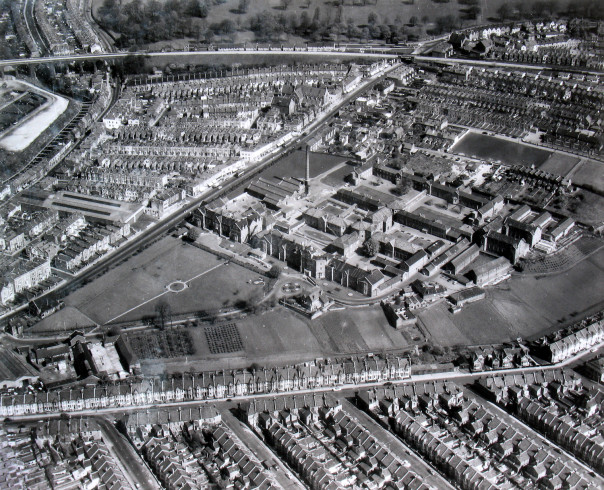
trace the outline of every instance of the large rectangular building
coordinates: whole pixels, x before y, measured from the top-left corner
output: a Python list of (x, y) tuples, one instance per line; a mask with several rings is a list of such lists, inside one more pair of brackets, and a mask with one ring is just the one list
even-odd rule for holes
[(28, 190), (20, 199), (23, 206), (35, 209), (44, 209), (57, 210), (63, 216), (69, 213), (83, 215), (87, 221), (94, 221), (108, 223), (120, 222), (125, 223), (133, 223), (144, 212), (144, 207), (140, 204), (131, 203), (73, 192), (63, 191), (55, 193), (44, 191), (34, 191)]

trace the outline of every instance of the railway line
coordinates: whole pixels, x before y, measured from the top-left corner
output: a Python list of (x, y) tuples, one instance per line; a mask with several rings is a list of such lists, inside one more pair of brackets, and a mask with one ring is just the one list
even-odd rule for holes
[[(381, 75), (371, 79), (344, 98), (335, 106), (309, 126), (304, 133), (280, 149), (276, 154), (267, 156), (264, 160), (224, 183), (220, 188), (210, 190), (188, 203), (176, 213), (165, 220), (144, 231), (134, 240), (129, 241), (110, 255), (99, 260), (95, 265), (56, 288), (41, 295), (36, 299), (53, 298), (60, 299), (89, 281), (102, 274), (126, 259), (133, 253), (146, 247), (192, 214), (195, 209), (202, 205), (227, 195), (239, 188), (263, 171), (278, 163), (281, 158), (299, 147), (303, 147), (306, 142), (313, 137), (315, 132), (331, 118), (337, 111), (351, 100), (357, 97), (383, 78), (398, 65), (395, 64)], [(19, 313), (19, 309), (3, 316), (3, 322)]]

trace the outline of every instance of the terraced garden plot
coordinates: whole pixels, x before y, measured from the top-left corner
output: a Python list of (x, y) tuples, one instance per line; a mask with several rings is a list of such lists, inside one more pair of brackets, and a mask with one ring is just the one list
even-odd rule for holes
[(603, 246), (604, 242), (594, 237), (584, 237), (564, 249), (534, 261), (526, 262), (523, 267), (523, 271), (529, 273), (546, 273), (559, 272), (571, 267)]
[(216, 354), (231, 353), (244, 350), (243, 343), (238, 329), (236, 323), (231, 323), (223, 325), (205, 327), (204, 331), (211, 354)]
[(141, 359), (150, 359), (173, 358), (188, 356), (195, 353), (191, 336), (188, 330), (181, 328), (161, 331), (149, 330), (138, 333), (131, 333), (127, 334), (128, 341), (137, 356)]

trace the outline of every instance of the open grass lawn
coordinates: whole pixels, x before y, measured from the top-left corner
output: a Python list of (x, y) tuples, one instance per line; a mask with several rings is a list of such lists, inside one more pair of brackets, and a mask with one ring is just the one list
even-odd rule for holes
[(227, 266), (223, 265), (218, 268), (191, 282), (188, 288), (178, 293), (168, 293), (145, 304), (120, 318), (124, 321), (136, 320), (154, 315), (156, 306), (160, 303), (164, 302), (170, 305), (173, 314), (184, 313), (192, 313), (203, 310), (217, 310), (223, 307), (229, 307), (240, 301), (244, 301), (254, 298), (258, 299), (262, 297), (262, 285), (250, 284), (246, 282), (257, 278), (258, 274), (232, 263)]
[(453, 315), (441, 304), (419, 314), (420, 320), (436, 342), (444, 345), (465, 344), (481, 344), (506, 341), (519, 337), (534, 338), (556, 329), (563, 323), (571, 321), (573, 317), (582, 315), (604, 306), (604, 250), (600, 250), (567, 272), (554, 275), (532, 276), (515, 275), (511, 280), (493, 288), (488, 288), (486, 300), (465, 306), (460, 313)]
[(312, 322), (311, 328), (316, 337), (320, 339), (326, 348), (330, 347), (333, 353), (360, 352), (388, 350), (404, 348), (408, 345), (402, 334), (390, 326), (380, 306), (371, 307), (330, 312)]
[(604, 193), (604, 165), (603, 163), (590, 160), (586, 160), (581, 163), (576, 172), (573, 173), (571, 178), (574, 183), (581, 185), (589, 185)]
[[(66, 305), (75, 307), (98, 323), (105, 323), (119, 316), (119, 320), (135, 320), (154, 314), (155, 306), (160, 300), (170, 304), (173, 314), (204, 309), (218, 309), (226, 302), (230, 304), (249, 298), (260, 286), (246, 284), (247, 280), (255, 278), (256, 274), (234, 264), (224, 265), (224, 261), (211, 254), (171, 237), (165, 237), (129, 260), (68, 296), (65, 300)], [(175, 280), (188, 281), (202, 273), (206, 274), (189, 282), (187, 289), (177, 293), (167, 292), (166, 286)]]
[(558, 175), (565, 176), (573, 169), (580, 159), (578, 157), (574, 157), (558, 152), (554, 152), (539, 168), (540, 170)]
[(504, 164), (510, 165), (539, 166), (545, 162), (552, 154), (553, 152), (496, 137), (472, 132), (470, 132), (452, 147), (451, 152), (486, 160), (499, 161)]
[(55, 332), (60, 333), (64, 332), (68, 335), (73, 330), (79, 327), (95, 326), (95, 322), (76, 308), (71, 306), (66, 306), (66, 307), (51, 315), (43, 319), (32, 327), (30, 331), (32, 333), (49, 332)]
[(418, 326), (428, 334), (427, 342), (431, 344), (450, 345), (473, 343), (455, 324), (453, 315), (449, 311), (444, 303), (440, 303), (422, 312), (418, 316)]

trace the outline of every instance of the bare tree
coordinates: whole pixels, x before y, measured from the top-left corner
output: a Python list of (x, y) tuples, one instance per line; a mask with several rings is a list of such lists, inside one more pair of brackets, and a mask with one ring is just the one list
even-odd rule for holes
[(163, 301), (155, 305), (155, 310), (157, 317), (157, 324), (161, 330), (165, 329), (166, 325), (171, 325), (172, 321), (172, 317), (171, 306), (167, 302)]

